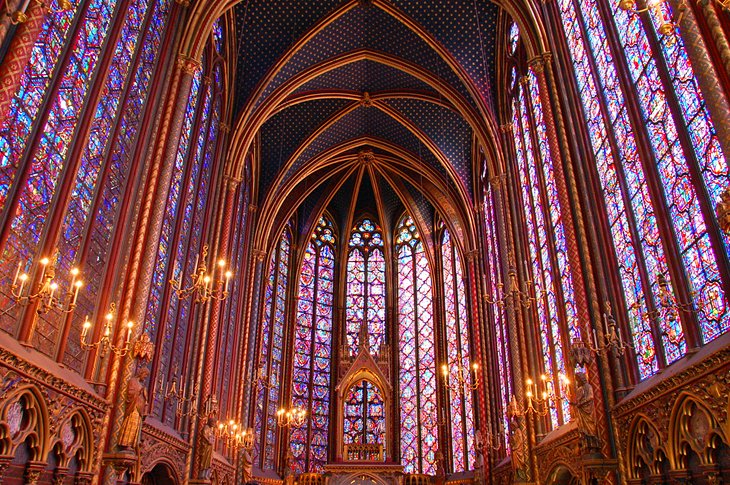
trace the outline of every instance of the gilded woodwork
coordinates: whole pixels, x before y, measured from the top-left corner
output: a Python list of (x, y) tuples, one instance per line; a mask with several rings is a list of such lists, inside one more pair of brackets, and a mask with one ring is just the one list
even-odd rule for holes
[(46, 460), (52, 450), (56, 453), (58, 470), (54, 472), (56, 477), (63, 477), (71, 459), (76, 456), (79, 468), (76, 479), (90, 477), (100, 464), (100, 451), (96, 445), (101, 439), (103, 417), (108, 410), (108, 404), (97, 395), (65, 380), (53, 373), (17, 356), (5, 348), (0, 347), (0, 387), (3, 391), (0, 397), (0, 478), (21, 443), (29, 443), (31, 455), (25, 471), (25, 480), (29, 483), (35, 483), (47, 466)]
[(613, 411), (621, 448), (625, 451), (628, 479), (639, 480), (646, 471), (657, 479), (668, 473), (674, 476), (690, 474), (688, 457), (690, 453), (698, 458), (699, 466), (707, 478), (715, 472), (718, 466), (715, 450), (722, 444), (728, 444), (728, 414), (730, 382), (730, 348), (725, 347), (695, 364), (679, 371), (662, 380), (661, 374), (655, 377), (659, 381), (645, 391), (629, 397), (616, 406)]

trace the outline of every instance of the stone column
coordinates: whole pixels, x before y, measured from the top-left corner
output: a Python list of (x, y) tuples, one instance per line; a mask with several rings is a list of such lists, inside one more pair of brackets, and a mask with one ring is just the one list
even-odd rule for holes
[[(132, 320), (136, 322), (143, 322), (145, 316), (147, 292), (140, 290), (150, 283), (157, 257), (157, 249), (169, 186), (171, 179), (194, 73), (201, 68), (200, 62), (184, 56), (178, 56), (171, 78), (161, 118), (158, 124), (158, 136), (154, 143), (152, 152), (149, 159), (150, 170), (145, 188), (143, 205), (137, 218), (138, 222), (129, 269), (125, 282), (125, 292), (119, 315), (119, 321)], [(113, 452), (123, 415), (123, 400), (126, 390), (126, 384), (132, 376), (132, 359), (123, 360), (115, 358), (112, 363), (109, 378), (107, 398), (115, 404), (105, 419), (103, 426), (109, 430), (105, 442), (100, 443), (100, 447), (108, 453)], [(113, 464), (105, 469), (104, 484), (111, 485), (115, 483)], [(122, 345), (123, 332), (118, 332), (116, 345)]]
[[(697, 2), (708, 26), (723, 66), (728, 76), (730, 76), (730, 44), (722, 26), (716, 10), (714, 0), (698, 0)], [(675, 10), (679, 9), (679, 5), (675, 4), (676, 0), (670, 2)], [(685, 23), (680, 23), (680, 26), (684, 32), (685, 27)]]
[[(599, 296), (593, 277), (592, 260), (588, 248), (588, 243), (570, 151), (566, 128), (560, 105), (551, 53), (547, 52), (542, 55), (544, 68), (537, 75), (544, 106), (554, 107), (545, 121), (548, 126), (548, 136), (555, 139), (550, 145), (555, 144), (557, 151), (562, 146), (565, 159), (564, 164), (556, 159), (554, 165), (557, 185), (564, 216), (566, 231), (566, 240), (571, 261), (573, 274), (578, 273), (579, 279), (573, 280), (576, 299), (580, 296), (583, 300), (578, 306), (578, 315), (583, 342), (588, 342), (591, 333), (590, 316), (596, 322), (600, 322), (602, 318), (598, 300)], [(614, 442), (618, 442), (617, 430), (609, 422), (608, 412), (615, 404), (613, 382), (607, 365), (599, 366), (597, 360), (593, 359), (587, 366), (589, 370), (588, 379), (594, 389), (605, 389), (606, 393), (595, 393), (597, 425), (602, 434), (603, 442), (602, 451), (607, 458), (612, 455), (609, 436), (612, 436)], [(622, 469), (621, 450), (616, 448), (619, 461), (619, 471), (621, 475), (626, 476)], [(599, 341), (603, 339), (603, 325), (596, 325)], [(609, 475), (608, 479), (609, 483), (617, 483), (614, 475)], [(575, 215), (572, 220), (565, 218), (567, 214)], [(556, 102), (551, 105), (551, 98)]]
[[(223, 302), (210, 300), (213, 302), (208, 322), (207, 340), (201, 343), (206, 349), (203, 359), (202, 380), (200, 396), (204, 396), (202, 402), (204, 406), (206, 401), (216, 393), (213, 388), (214, 370), (218, 353), (216, 348), (218, 337), (219, 321)], [(220, 257), (228, 253), (231, 227), (231, 217), (234, 212), (235, 194), (240, 180), (226, 177), (224, 181), (225, 191), (222, 198), (223, 203), (220, 208), (221, 212), (220, 222), (219, 247), (217, 253)], [(201, 469), (199, 455), (195, 449), (192, 473), (194, 478), (199, 476)], [(200, 408), (199, 413), (201, 421), (198, 425), (199, 430), (202, 426), (203, 422), (208, 419), (208, 415)]]
[(264, 277), (266, 252), (255, 248), (252, 252), (254, 257), (249, 262), (253, 264), (253, 270), (249, 279), (252, 285), (249, 309), (248, 330), (246, 337), (247, 342), (245, 352), (244, 373), (247, 368), (250, 372), (251, 378), (244, 379), (244, 389), (242, 403), (245, 404), (242, 415), (242, 423), (251, 423), (252, 413), (252, 401), (256, 399), (258, 368), (256, 368), (256, 355), (257, 340), (256, 333), (259, 329), (258, 321), (260, 317), (259, 313), (260, 307), (259, 301), (261, 298)]

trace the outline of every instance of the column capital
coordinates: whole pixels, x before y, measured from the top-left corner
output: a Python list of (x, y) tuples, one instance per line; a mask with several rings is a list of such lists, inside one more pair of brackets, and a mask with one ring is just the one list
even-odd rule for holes
[(544, 71), (544, 65), (545, 61), (542, 55), (538, 55), (528, 60), (528, 65), (533, 72), (540, 73)]
[(177, 58), (176, 64), (178, 68), (182, 70), (183, 72), (192, 76), (193, 75), (202, 69), (202, 63), (198, 60), (188, 56), (180, 53)]
[(235, 191), (238, 187), (242, 180), (239, 178), (232, 176), (228, 175), (224, 175), (224, 183), (227, 190), (231, 191)]
[(500, 130), (504, 133), (508, 134), (513, 132), (514, 125), (510, 122), (511, 123), (507, 123), (500, 125)]
[(504, 173), (500, 173), (493, 176), (489, 179), (489, 182), (493, 190), (500, 190), (505, 178), (505, 174)]

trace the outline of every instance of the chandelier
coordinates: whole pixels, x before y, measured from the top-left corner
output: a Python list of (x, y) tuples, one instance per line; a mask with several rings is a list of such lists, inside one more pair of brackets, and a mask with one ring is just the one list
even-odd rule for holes
[(219, 421), (216, 432), (216, 436), (224, 441), (227, 446), (233, 450), (242, 449), (250, 451), (253, 447), (254, 437), (254, 433), (252, 428), (244, 428), (238, 423), (233, 420), (227, 421)]
[(19, 262), (11, 287), (11, 293), (14, 304), (27, 305), (38, 302), (36, 313), (45, 314), (52, 310), (56, 310), (66, 313), (72, 313), (75, 309), (79, 291), (83, 285), (83, 281), (79, 277), (79, 269), (75, 267), (70, 270), (70, 282), (64, 292), (56, 277), (55, 255), (53, 258), (43, 257), (35, 268), (35, 273), (40, 272), (36, 286), (32, 281), (30, 276), (34, 271), (27, 272), (22, 271), (22, 262)]
[(229, 282), (233, 274), (229, 269), (226, 269), (226, 261), (223, 259), (218, 260), (217, 264), (213, 264), (209, 273), (207, 267), (208, 245), (203, 246), (202, 254), (197, 256), (194, 266), (194, 272), (190, 275), (191, 281), (190, 285), (186, 287), (183, 286), (183, 278), (182, 274), (176, 281), (174, 276), (177, 268), (177, 262), (176, 260), (172, 271), (173, 276), (170, 282), (179, 300), (194, 296), (194, 301), (198, 303), (204, 303), (212, 299), (219, 301), (227, 299)]
[(124, 344), (118, 347), (113, 344), (113, 322), (116, 309), (114, 303), (111, 303), (109, 312), (105, 315), (102, 334), (98, 341), (90, 343), (86, 340), (89, 332), (93, 326), (92, 322), (86, 317), (81, 329), (80, 341), (81, 347), (86, 350), (101, 348), (100, 355), (104, 356), (109, 349), (119, 357), (126, 355), (132, 349), (131, 340), (132, 333), (134, 326), (134, 322), (129, 321), (125, 324), (126, 330), (127, 328)]
[(299, 406), (295, 406), (288, 409), (288, 410), (282, 407), (277, 412), (277, 422), (278, 426), (283, 428), (290, 427), (299, 427), (304, 424), (307, 414), (307, 410)]
[[(523, 308), (528, 308), (546, 293), (543, 291), (539, 291), (529, 277), (530, 273), (529, 267), (527, 261), (523, 261), (526, 278), (521, 289), (518, 282), (517, 271), (514, 262), (514, 255), (510, 252), (508, 255), (508, 269), (507, 273), (508, 279), (506, 291), (505, 286), (502, 282), (497, 283), (498, 292), (502, 295), (495, 295), (492, 299), (488, 295), (484, 295), (485, 300), (490, 304), (502, 307), (511, 299), (515, 303), (520, 304)], [(533, 291), (536, 297), (532, 297)]]
[[(455, 364), (443, 364), (441, 368), (444, 380), (444, 385), (450, 390), (455, 393), (458, 393), (462, 391), (472, 391), (477, 389), (479, 385), (477, 376), (479, 368), (477, 362), (470, 365), (472, 366)], [(455, 373), (451, 373), (451, 368), (455, 368)], [(453, 380), (449, 378), (453, 376)]]

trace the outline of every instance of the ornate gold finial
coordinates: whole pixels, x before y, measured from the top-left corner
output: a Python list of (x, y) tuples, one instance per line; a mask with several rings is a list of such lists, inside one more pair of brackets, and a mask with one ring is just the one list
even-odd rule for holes
[(716, 211), (719, 225), (722, 231), (727, 234), (730, 234), (730, 186), (721, 193), (718, 203), (717, 202)]

